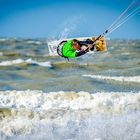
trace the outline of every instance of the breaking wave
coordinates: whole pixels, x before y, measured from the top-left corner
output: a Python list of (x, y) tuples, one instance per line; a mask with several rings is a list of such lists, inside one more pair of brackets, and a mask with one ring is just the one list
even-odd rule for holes
[(44, 139), (48, 140), (53, 139), (58, 140), (67, 139), (78, 140), (109, 139), (121, 139), (119, 140), (127, 139), (129, 140), (134, 139), (138, 140), (140, 133), (140, 119), (139, 121), (140, 113), (140, 92), (135, 93), (129, 92), (109, 92), (111, 93), (102, 92), (91, 94), (87, 92), (62, 92), (64, 91), (57, 92), (45, 93), (41, 91), (35, 91), (28, 90), (24, 91), (0, 91), (0, 102), (1, 106), (0, 111), (0, 121), (1, 119), (0, 127), (0, 131), (1, 139), (31, 139)]
[(140, 83), (140, 76), (130, 76), (132, 77), (128, 76), (130, 77), (118, 76), (119, 77), (115, 76), (108, 76), (96, 75), (92, 75), (86, 74), (82, 76), (87, 77), (88, 77), (101, 80), (110, 80), (122, 82), (133, 82)]
[(0, 62), (0, 66), (9, 66), (23, 63), (32, 64), (34, 64), (45, 67), (51, 67), (51, 63), (49, 62), (39, 62), (31, 59), (31, 58), (26, 60), (22, 59), (19, 58), (19, 59), (7, 61), (4, 61)]

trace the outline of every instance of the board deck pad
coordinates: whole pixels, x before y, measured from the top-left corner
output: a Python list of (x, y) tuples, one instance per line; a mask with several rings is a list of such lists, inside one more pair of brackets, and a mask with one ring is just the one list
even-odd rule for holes
[[(96, 51), (107, 51), (106, 39), (103, 37), (99, 39), (99, 42), (98, 40), (95, 46), (96, 48)], [(92, 37), (92, 40), (95, 41), (96, 37)]]

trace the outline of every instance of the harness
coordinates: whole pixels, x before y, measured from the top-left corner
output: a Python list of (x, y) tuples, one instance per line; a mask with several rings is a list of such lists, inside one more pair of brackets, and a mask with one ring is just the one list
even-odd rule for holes
[(63, 46), (67, 41), (68, 40), (63, 40), (65, 41), (60, 42), (58, 46), (57, 47), (57, 51), (58, 55), (65, 58), (69, 61), (69, 58), (63, 55), (62, 48), (63, 50)]

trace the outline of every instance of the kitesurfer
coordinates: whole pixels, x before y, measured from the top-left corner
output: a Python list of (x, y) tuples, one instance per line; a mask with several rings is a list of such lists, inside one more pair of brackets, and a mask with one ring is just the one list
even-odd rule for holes
[[(85, 41), (80, 41), (76, 39), (71, 39), (73, 40), (65, 41), (61, 49), (62, 56), (68, 58), (73, 58), (78, 57), (87, 53), (90, 49), (93, 50), (94, 48), (93, 41), (89, 39), (88, 39)], [(83, 48), (81, 47), (86, 46)]]

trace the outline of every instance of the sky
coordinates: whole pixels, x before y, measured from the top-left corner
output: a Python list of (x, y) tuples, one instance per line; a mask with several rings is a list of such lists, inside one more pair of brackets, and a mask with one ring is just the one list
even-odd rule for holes
[[(111, 24), (127, 7), (133, 0), (0, 0), (0, 37), (11, 37), (34, 38), (55, 38), (76, 37), (95, 36), (99, 35), (105, 31)], [(136, 39), (140, 39), (140, 12), (138, 14), (129, 20), (124, 24), (116, 30), (109, 35), (110, 38), (119, 38)], [(137, 4), (134, 6), (138, 7), (140, 4), (140, 0), (138, 0)]]

